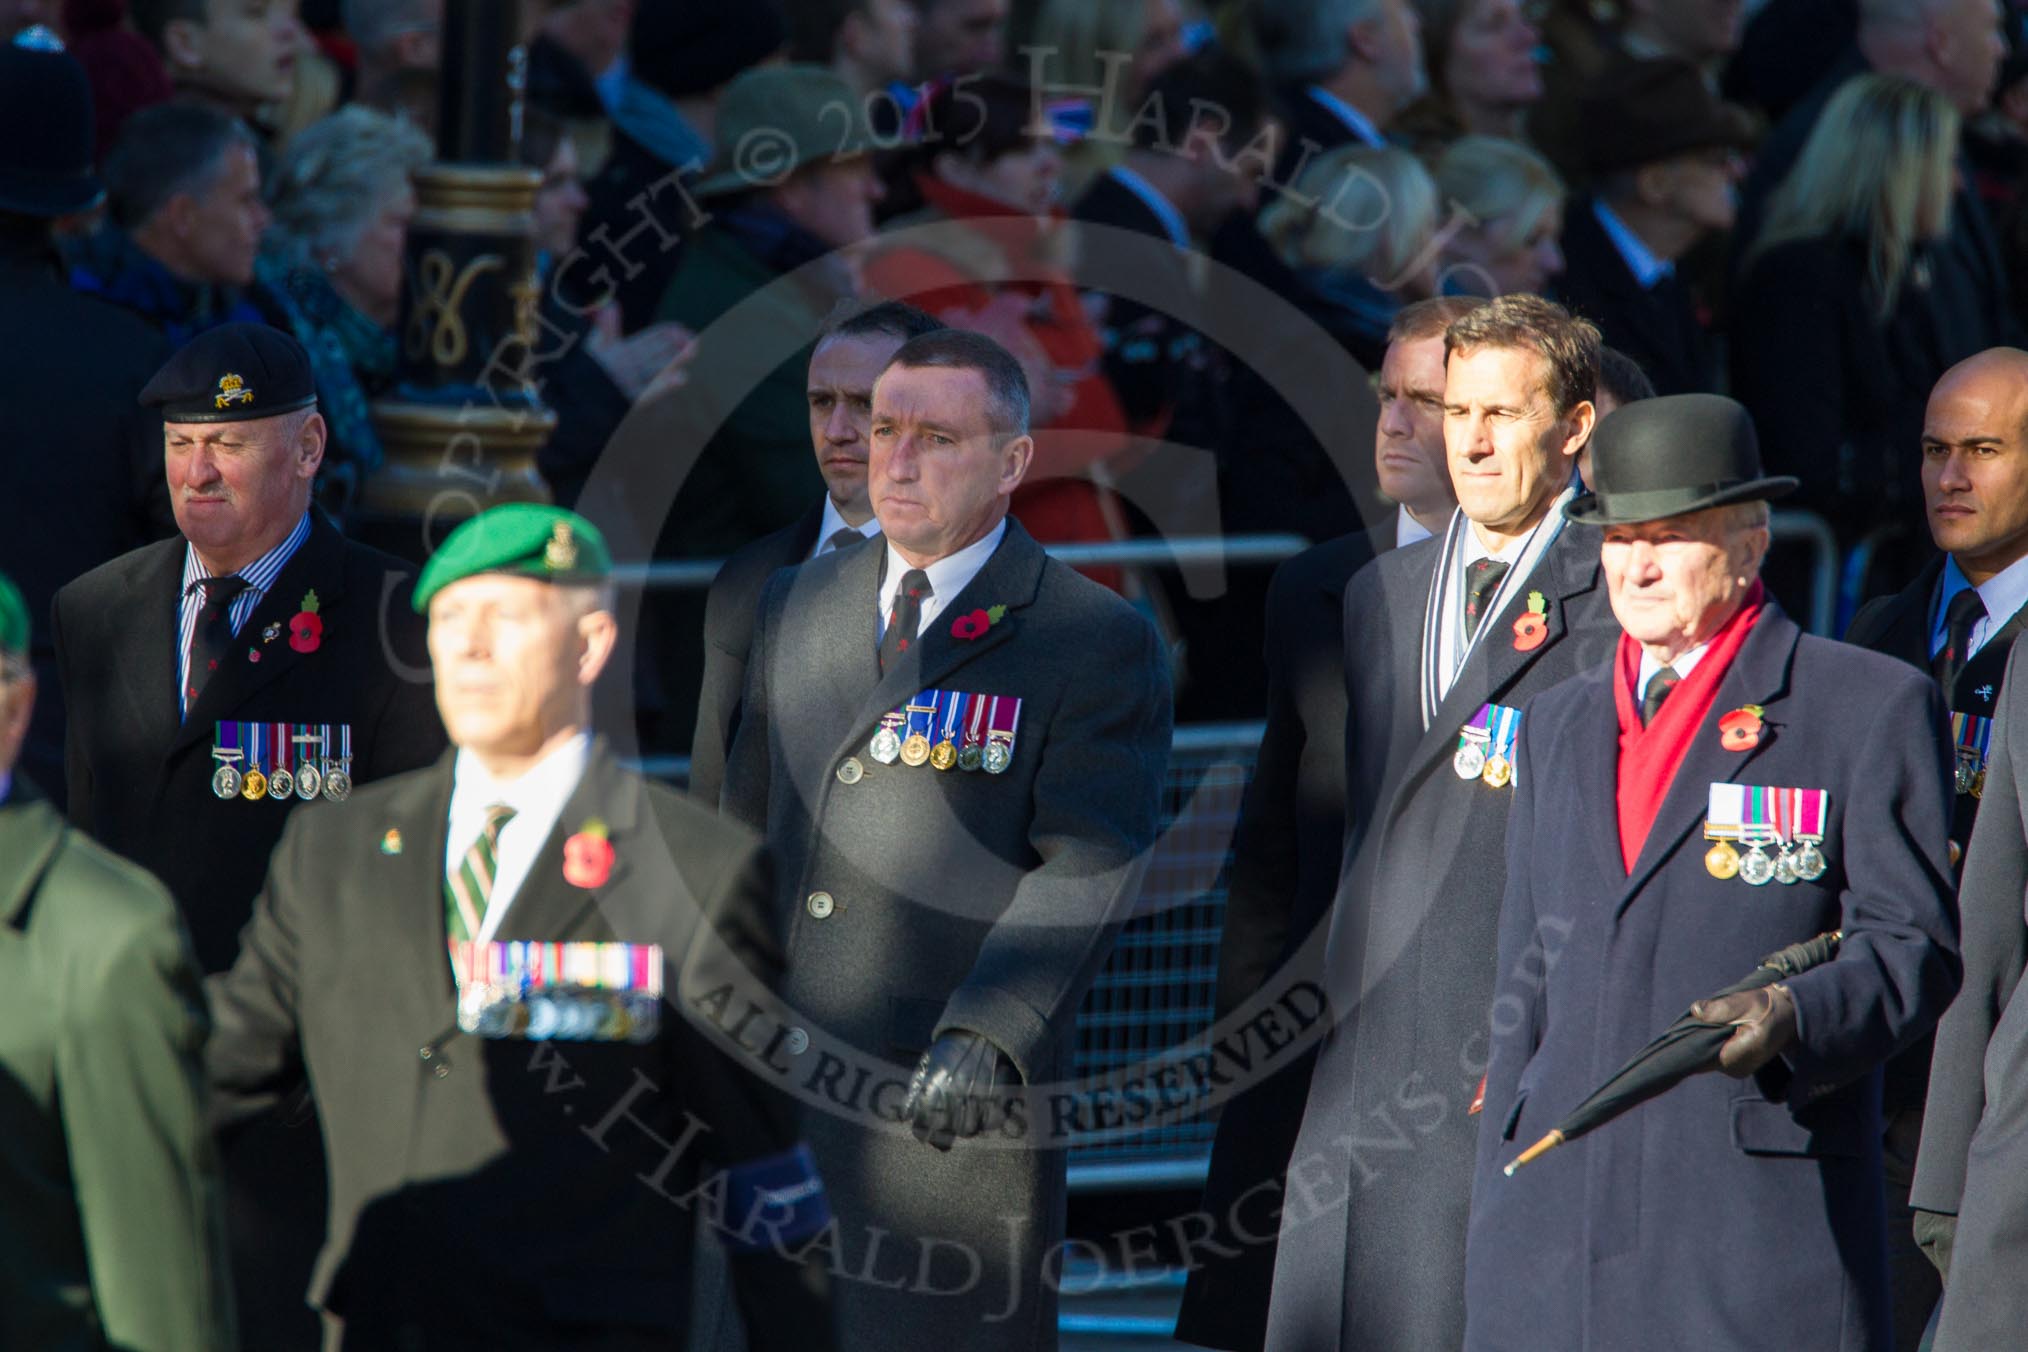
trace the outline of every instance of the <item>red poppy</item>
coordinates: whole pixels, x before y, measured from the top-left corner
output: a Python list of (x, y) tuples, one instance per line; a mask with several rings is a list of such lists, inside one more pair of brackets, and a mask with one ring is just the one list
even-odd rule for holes
[(299, 612), (289, 620), (290, 647), (300, 653), (310, 653), (316, 651), (320, 645), (323, 629), (321, 618), (315, 613), (306, 610)]
[(1521, 615), (1513, 626), (1515, 650), (1521, 652), (1531, 651), (1540, 646), (1547, 639), (1548, 629), (1545, 615), (1531, 611)]
[(565, 842), (563, 872), (567, 882), (576, 887), (590, 889), (603, 885), (609, 877), (615, 860), (615, 852), (610, 842), (602, 832), (597, 833), (587, 830), (574, 835)]
[(1762, 710), (1757, 706), (1743, 706), (1727, 713), (1720, 720), (1721, 745), (1728, 750), (1740, 752), (1752, 749), (1758, 745), (1763, 727)]
[(987, 610), (981, 608), (956, 618), (951, 626), (951, 633), (954, 638), (967, 641), (975, 640), (987, 633), (991, 627), (992, 620)]

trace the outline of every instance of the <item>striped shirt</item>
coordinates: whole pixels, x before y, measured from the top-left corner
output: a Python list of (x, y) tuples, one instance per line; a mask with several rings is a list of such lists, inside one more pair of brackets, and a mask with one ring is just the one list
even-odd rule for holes
[[(274, 581), (310, 533), (310, 514), (306, 511), (294, 529), (280, 544), (236, 574), (249, 584), (232, 602), (227, 616), (235, 636), (259, 604)], [(186, 718), (188, 714), (189, 669), (198, 619), (203, 607), (203, 591), (198, 584), (213, 575), (187, 543), (179, 605), (177, 681), (179, 707)]]

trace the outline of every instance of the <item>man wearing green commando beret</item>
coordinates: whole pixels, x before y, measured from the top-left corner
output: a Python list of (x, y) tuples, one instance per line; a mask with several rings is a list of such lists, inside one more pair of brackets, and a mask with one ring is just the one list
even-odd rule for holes
[(590, 728), (591, 692), (618, 639), (607, 545), (590, 521), (554, 507), (515, 504), (490, 510), (454, 530), (418, 577), (414, 605), (425, 612), (438, 707), (453, 746), (434, 766), (364, 786), (326, 812), (298, 814), (285, 829), (234, 967), (213, 983), (209, 1071), (226, 1113), (241, 1111), (305, 1073), (314, 1088), (330, 1165), (330, 1226), (309, 1297), (325, 1317), (327, 1349), (573, 1349), (577, 1352), (671, 1352), (684, 1346), (694, 1227), (700, 1211), (724, 1233), (734, 1287), (755, 1349), (831, 1347), (828, 1274), (792, 1256), (828, 1219), (828, 1199), (772, 1072), (692, 1007), (767, 996), (783, 960), (768, 908), (770, 871), (757, 838), (625, 768)]
[(125, 1352), (210, 1352), (235, 1347), (220, 1192), (205, 1117), (200, 1058), (207, 1027), (197, 974), (173, 900), (157, 880), (79, 835), (24, 779), (14, 774), (37, 690), (28, 662), (29, 615), (19, 590), (0, 575), (0, 1348), (118, 1348)]

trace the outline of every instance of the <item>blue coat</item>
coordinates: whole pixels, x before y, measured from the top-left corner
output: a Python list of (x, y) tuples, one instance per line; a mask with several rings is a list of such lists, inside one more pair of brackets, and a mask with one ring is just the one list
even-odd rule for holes
[[(1467, 1244), (1468, 1351), (1763, 1348), (1794, 1352), (1883, 1349), (1889, 1344), (1881, 1181), (1880, 1065), (1929, 1031), (1957, 989), (1960, 971), (1947, 837), (1952, 787), (1939, 695), (1924, 675), (1893, 659), (1807, 636), (1771, 603), (1731, 664), (1629, 876), (1621, 859), (1614, 799), (1618, 729), (1611, 662), (1540, 696), (1523, 724), (1501, 920), (1493, 1041)], [(1750, 1081), (1703, 1073), (1507, 1178), (1500, 1171), (1693, 1002), (1749, 974), (1766, 953), (1837, 927), (1846, 935), (1836, 960), (1787, 981), (1798, 1011), (1798, 1044)], [(1702, 829), (1712, 782), (1828, 790), (1827, 870), (1817, 882), (1755, 887), (1707, 873)], [(1721, 747), (1717, 724), (1728, 710), (1762, 704), (1766, 724), (1756, 748), (1737, 753)]]

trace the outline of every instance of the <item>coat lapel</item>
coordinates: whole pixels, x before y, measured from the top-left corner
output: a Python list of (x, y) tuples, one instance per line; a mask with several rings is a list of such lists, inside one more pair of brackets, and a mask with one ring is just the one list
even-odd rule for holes
[[(332, 639), (331, 626), (357, 618), (332, 614), (341, 597), (344, 577), (342, 537), (321, 513), (313, 509), (311, 532), (275, 580), (242, 627), (219, 672), (209, 681), (171, 745), (175, 748), (209, 735), (213, 724), (228, 717), (254, 693), (315, 654), (297, 652), (289, 643), (288, 622), (301, 610), (308, 591), (316, 591), (325, 625), (323, 642)], [(263, 641), (263, 631), (272, 624), (282, 631), (273, 641)]]
[(176, 738), (181, 705), (177, 696), (178, 632), (181, 581), (186, 544), (179, 538), (154, 546), (133, 580), (135, 605), (121, 607), (116, 620), (120, 631), (104, 644), (103, 651), (131, 654), (118, 664), (120, 688), (131, 707), (134, 726), (141, 730), (136, 743), (146, 747), (166, 747)]
[(380, 841), (380, 857), (358, 893), (363, 902), (383, 909), (383, 922), (376, 928), (376, 962), (392, 969), (378, 975), (379, 989), (392, 999), (417, 1002), (412, 1025), (438, 1036), (455, 1020), (455, 989), (446, 952), (444, 877), (449, 810), (456, 750), (447, 750), (431, 768), (403, 779), (389, 795), (381, 817), (358, 823), (361, 829), (372, 830)]
[[(849, 706), (859, 711), (843, 740), (848, 745), (869, 733), (883, 715), (904, 704), (919, 691), (936, 688), (957, 669), (1017, 637), (1022, 624), (1021, 611), (1035, 601), (1047, 555), (1015, 520), (1008, 519), (1006, 537), (974, 578), (939, 610), (910, 652), (878, 679), (869, 695), (863, 692)], [(956, 619), (973, 611), (1000, 605), (1008, 607), (1001, 619), (976, 640), (957, 639), (950, 631)], [(870, 587), (859, 600), (859, 612), (866, 623), (865, 633), (871, 634), (874, 592)], [(877, 648), (873, 668), (878, 675)]]
[[(1674, 854), (1685, 837), (1703, 821), (1707, 811), (1711, 783), (1740, 783), (1746, 770), (1779, 738), (1781, 725), (1779, 703), (1787, 694), (1790, 666), (1802, 632), (1771, 600), (1721, 681), (1714, 702), (1677, 771), (1630, 874), (1615, 913), (1622, 914), (1657, 868)], [(1764, 727), (1756, 746), (1746, 751), (1730, 751), (1722, 746), (1717, 724), (1730, 711), (1750, 704), (1764, 707)]]
[(1949, 708), (1989, 718), (1997, 712), (1996, 699), (2005, 671), (2011, 647), (2028, 621), (2028, 607), (2024, 607), (2008, 619), (1980, 648), (1961, 672), (1952, 691), (1947, 692)]
[[(566, 804), (498, 928), (497, 938), (523, 937), (558, 942), (573, 936), (606, 898), (624, 886), (630, 874), (642, 808), (640, 784), (624, 774), (602, 738), (594, 741), (582, 778)], [(614, 851), (613, 865), (606, 879), (594, 888), (579, 887), (565, 878), (565, 843), (594, 818), (605, 825)]]
[(1931, 670), (1930, 638), (1932, 607), (1944, 559), (1939, 555), (1931, 560), (1912, 583), (1889, 600), (1871, 634), (1848, 633), (1847, 640), (1900, 659), (1925, 671)]
[(0, 928), (16, 923), (33, 892), (35, 885), (62, 842), (64, 826), (61, 817), (17, 774), (6, 801), (0, 804)]

